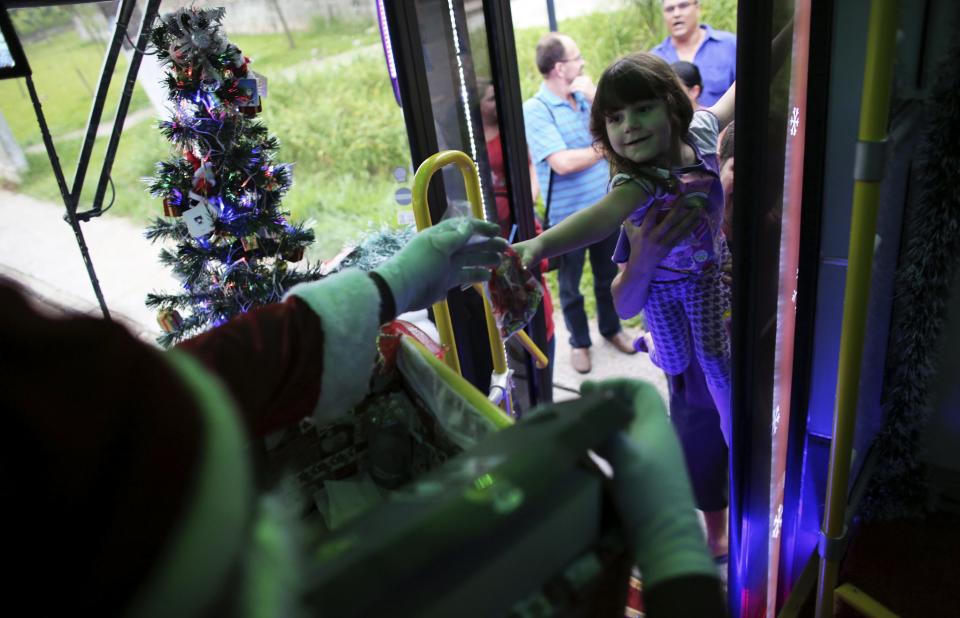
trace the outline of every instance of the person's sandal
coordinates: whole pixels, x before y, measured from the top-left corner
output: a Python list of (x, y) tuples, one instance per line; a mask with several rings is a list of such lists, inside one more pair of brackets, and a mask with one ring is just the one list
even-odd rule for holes
[(612, 345), (619, 351), (624, 354), (631, 355), (636, 354), (637, 350), (635, 348), (628, 334), (622, 330), (611, 337), (606, 338), (608, 342)]
[(577, 348), (575, 347), (571, 349), (571, 364), (574, 369), (581, 374), (585, 374), (590, 372), (592, 368), (591, 363), (589, 348)]

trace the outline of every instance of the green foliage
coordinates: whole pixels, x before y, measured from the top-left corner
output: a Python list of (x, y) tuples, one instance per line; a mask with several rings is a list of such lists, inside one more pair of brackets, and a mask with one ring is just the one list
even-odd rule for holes
[[(75, 31), (69, 30), (54, 35), (44, 40), (24, 45), (26, 56), (32, 70), (34, 83), (41, 101), (45, 118), (59, 148), (60, 143), (56, 138), (73, 131), (85, 129), (103, 62), (105, 48), (98, 43), (82, 41)], [(24, 147), (43, 142), (24, 79), (0, 81), (0, 98), (3, 102), (2, 112), (18, 143)], [(103, 110), (102, 122), (112, 121), (129, 64), (126, 56), (120, 54)], [(148, 106), (148, 100), (141, 88), (137, 86), (130, 104), (131, 111)]]
[[(700, 0), (701, 24), (708, 24), (714, 28), (735, 33), (737, 24), (737, 0)], [(641, 27), (645, 32), (644, 37), (658, 42), (667, 36), (668, 32), (665, 26), (662, 12), (663, 0), (629, 0), (630, 8), (639, 15)]]
[[(560, 31), (571, 36), (577, 43), (587, 63), (585, 71), (596, 80), (605, 67), (618, 58), (628, 53), (651, 49), (668, 35), (663, 21), (661, 0), (631, 0), (627, 9), (610, 12), (601, 12), (586, 16), (565, 20), (558, 25)], [(532, 28), (515, 31), (518, 67), (520, 73), (521, 89), (524, 99), (533, 96), (540, 85), (542, 79), (535, 67), (535, 50), (537, 42), (547, 31), (543, 29)], [(736, 0), (706, 0), (701, 3), (702, 22), (722, 30), (736, 32)]]
[(38, 7), (27, 9), (13, 9), (9, 11), (11, 20), (21, 41), (30, 39), (45, 32), (70, 26), (72, 21), (72, 13), (65, 7)]
[(230, 40), (240, 48), (251, 60), (251, 66), (259, 73), (273, 77), (277, 76), (280, 71), (294, 66), (366, 46), (379, 45), (379, 32), (376, 25), (372, 25), (366, 21), (332, 19), (328, 21), (318, 18), (313, 21), (310, 30), (291, 32), (294, 48), (284, 34), (230, 35)]

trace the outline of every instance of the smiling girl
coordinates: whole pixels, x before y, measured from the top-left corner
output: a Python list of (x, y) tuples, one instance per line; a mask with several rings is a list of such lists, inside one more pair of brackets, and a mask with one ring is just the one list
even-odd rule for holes
[[(540, 236), (513, 246), (526, 265), (594, 243), (620, 228), (620, 238), (613, 259), (624, 266), (617, 297), (617, 311), (624, 319), (644, 310), (652, 341), (638, 340), (635, 345), (647, 347), (653, 362), (671, 376), (682, 373), (693, 356), (702, 368), (720, 416), (725, 439), (730, 445), (730, 343), (723, 316), (730, 303), (720, 278), (720, 256), (725, 249), (722, 231), (723, 197), (716, 156), (718, 132), (734, 117), (735, 84), (712, 107), (694, 112), (691, 103), (670, 66), (656, 55), (640, 52), (621, 58), (608, 67), (600, 78), (591, 113), (591, 131), (615, 171), (608, 194), (593, 205), (564, 220)], [(630, 235), (654, 232), (661, 247), (671, 247), (654, 267), (630, 254)]]

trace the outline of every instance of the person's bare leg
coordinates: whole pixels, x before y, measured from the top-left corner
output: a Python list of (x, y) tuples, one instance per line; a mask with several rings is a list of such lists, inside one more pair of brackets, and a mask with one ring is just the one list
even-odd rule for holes
[(723, 556), (728, 554), (728, 508), (715, 511), (703, 511), (708, 546), (713, 557)]
[[(714, 557), (726, 555), (728, 551), (728, 508), (715, 511), (704, 511), (704, 516), (708, 546)], [(707, 385), (713, 399), (718, 412), (721, 431), (728, 448), (732, 448), (732, 426), (730, 396), (731, 396), (729, 385), (723, 386), (715, 386), (708, 381)]]

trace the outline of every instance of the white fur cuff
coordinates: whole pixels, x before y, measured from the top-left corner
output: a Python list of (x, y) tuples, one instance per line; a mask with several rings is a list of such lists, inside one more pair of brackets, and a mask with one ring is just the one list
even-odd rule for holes
[(341, 415), (360, 402), (367, 392), (376, 357), (376, 340), (379, 329), (380, 295), (375, 284), (367, 274), (360, 271), (348, 270), (323, 280), (294, 286), (287, 295), (297, 295), (320, 317), (324, 338), (323, 365), (324, 369), (319, 400), (313, 414), (315, 420), (321, 423)]

